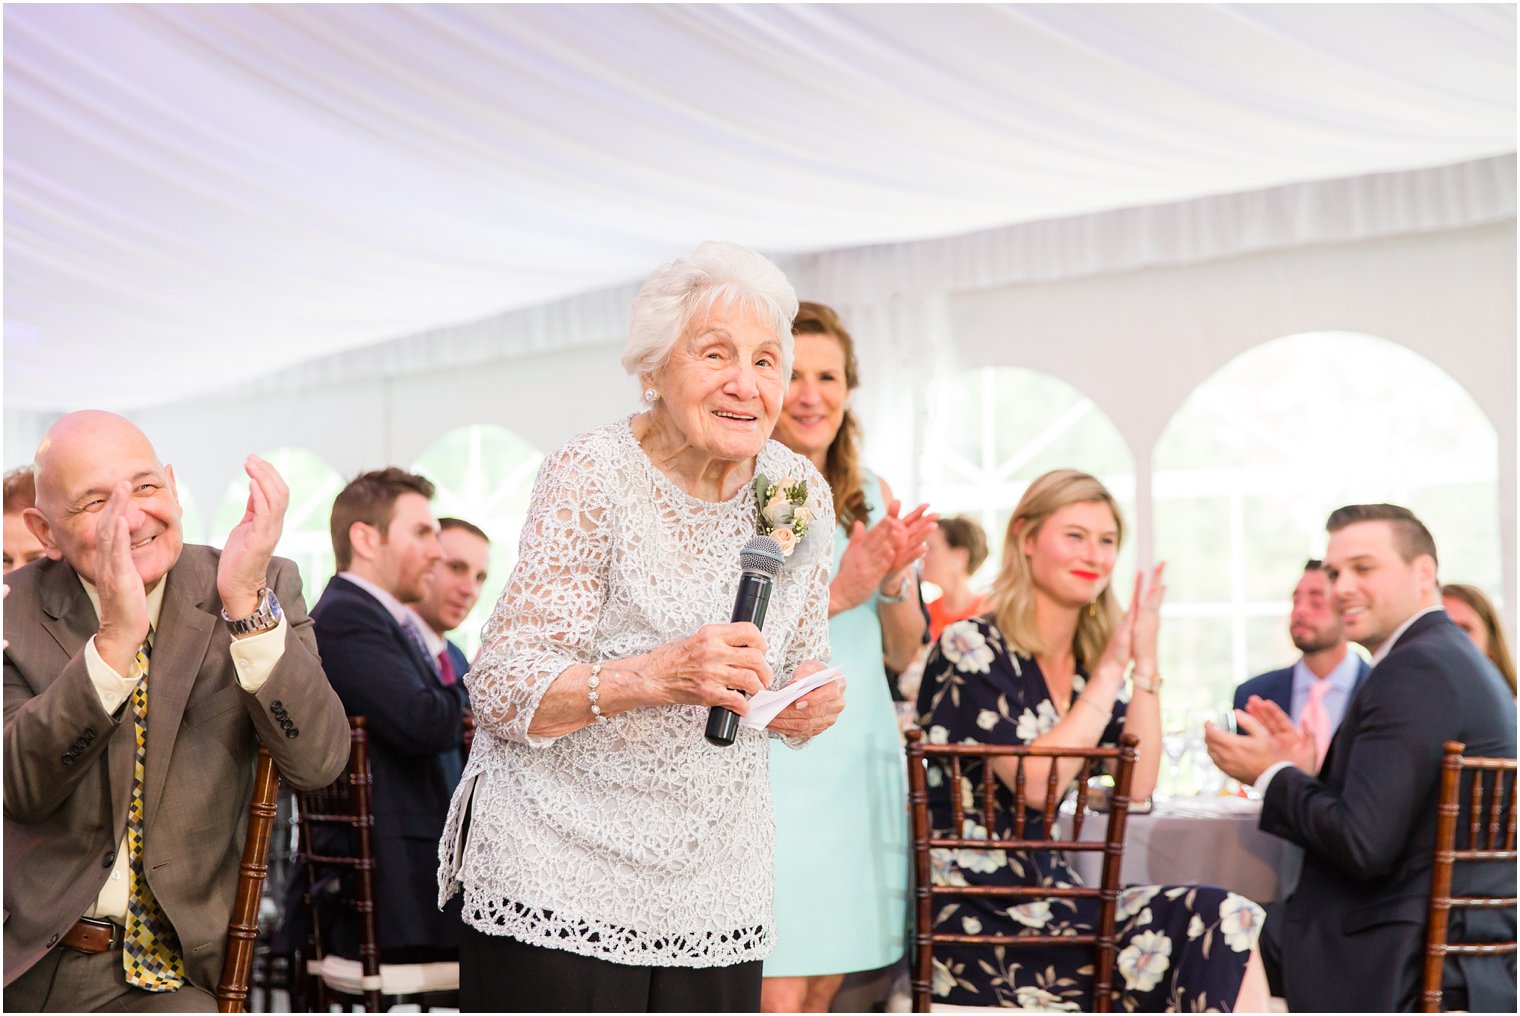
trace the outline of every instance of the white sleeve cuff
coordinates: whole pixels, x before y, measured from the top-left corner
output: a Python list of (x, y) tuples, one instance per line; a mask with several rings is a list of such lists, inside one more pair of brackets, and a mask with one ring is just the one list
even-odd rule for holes
[(101, 657), (95, 644), (95, 636), (91, 636), (85, 645), (84, 656), (87, 673), (98, 694), (103, 708), (107, 714), (114, 714), (132, 693), (142, 677), (143, 672), (135, 660), (129, 669), (129, 674), (126, 678), (119, 674)]
[(247, 693), (256, 694), (268, 679), (283, 654), (288, 624), (282, 613), (276, 628), (240, 639), (234, 638), (231, 644), (230, 650), (238, 682)]
[(1253, 788), (1258, 794), (1264, 796), (1273, 777), (1282, 769), (1293, 766), (1293, 763), (1286, 761), (1280, 761), (1268, 767), (1258, 778), (1255, 782)]

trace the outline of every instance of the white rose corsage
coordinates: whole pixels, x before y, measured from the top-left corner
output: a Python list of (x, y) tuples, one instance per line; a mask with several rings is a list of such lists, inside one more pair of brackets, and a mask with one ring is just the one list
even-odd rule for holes
[(780, 546), (784, 556), (789, 557), (807, 534), (812, 512), (805, 505), (808, 492), (807, 483), (787, 476), (774, 483), (763, 474), (757, 474), (754, 485), (758, 505), (757, 534), (774, 538)]

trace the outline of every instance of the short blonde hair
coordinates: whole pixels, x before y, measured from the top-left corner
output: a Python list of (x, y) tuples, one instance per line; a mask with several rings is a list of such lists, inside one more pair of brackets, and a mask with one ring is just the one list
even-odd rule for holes
[[(1122, 547), (1125, 526), (1118, 504), (1105, 486), (1092, 475), (1069, 468), (1045, 473), (1032, 482), (1016, 506), (1006, 532), (1001, 566), (989, 598), (995, 623), (1011, 646), (1031, 656), (1054, 651), (1060, 647), (1045, 645), (1035, 622), (1035, 599), (1033, 575), (1022, 545), (1025, 539), (1035, 535), (1054, 512), (1074, 503), (1099, 503), (1107, 505), (1115, 518), (1118, 546)], [(1099, 595), (1093, 611), (1081, 611), (1072, 648), (1087, 668), (1094, 667), (1106, 647), (1121, 612), (1110, 581)]]
[(790, 378), (793, 355), (791, 324), (799, 305), (794, 289), (778, 267), (762, 255), (746, 247), (726, 242), (706, 241), (685, 257), (661, 265), (644, 283), (633, 305), (628, 340), (621, 361), (626, 373), (636, 378), (657, 373), (668, 361), (672, 351), (693, 321), (704, 320), (719, 305), (753, 310), (769, 323), (781, 347), (781, 378)]

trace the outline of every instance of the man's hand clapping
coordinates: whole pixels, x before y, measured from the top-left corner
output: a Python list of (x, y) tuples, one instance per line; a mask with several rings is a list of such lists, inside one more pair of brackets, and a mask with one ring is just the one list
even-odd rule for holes
[(217, 585), (224, 609), (231, 618), (245, 617), (254, 613), (258, 606), (260, 592), (265, 586), (269, 564), (281, 535), (289, 497), (288, 487), (272, 465), (255, 455), (249, 455), (244, 467), (250, 479), (249, 497), (244, 516), (229, 534), (222, 551), (218, 568)]
[(116, 484), (96, 523), (96, 567), (95, 583), (100, 603), (100, 621), (95, 646), (103, 661), (119, 674), (126, 675), (139, 648), (147, 638), (149, 622), (144, 582), (133, 559), (128, 511), (131, 507), (132, 489), (126, 481)]

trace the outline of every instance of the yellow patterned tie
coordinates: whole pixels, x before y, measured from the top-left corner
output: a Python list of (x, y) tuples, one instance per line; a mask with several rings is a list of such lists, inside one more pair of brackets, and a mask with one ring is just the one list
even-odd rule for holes
[(151, 992), (174, 991), (184, 985), (185, 970), (177, 935), (154, 896), (144, 876), (144, 782), (147, 734), (147, 676), (150, 650), (146, 642), (137, 654), (136, 662), (143, 675), (131, 697), (135, 731), (134, 774), (127, 825), (129, 856), (129, 884), (128, 907), (125, 923), (123, 960), (126, 983)]

